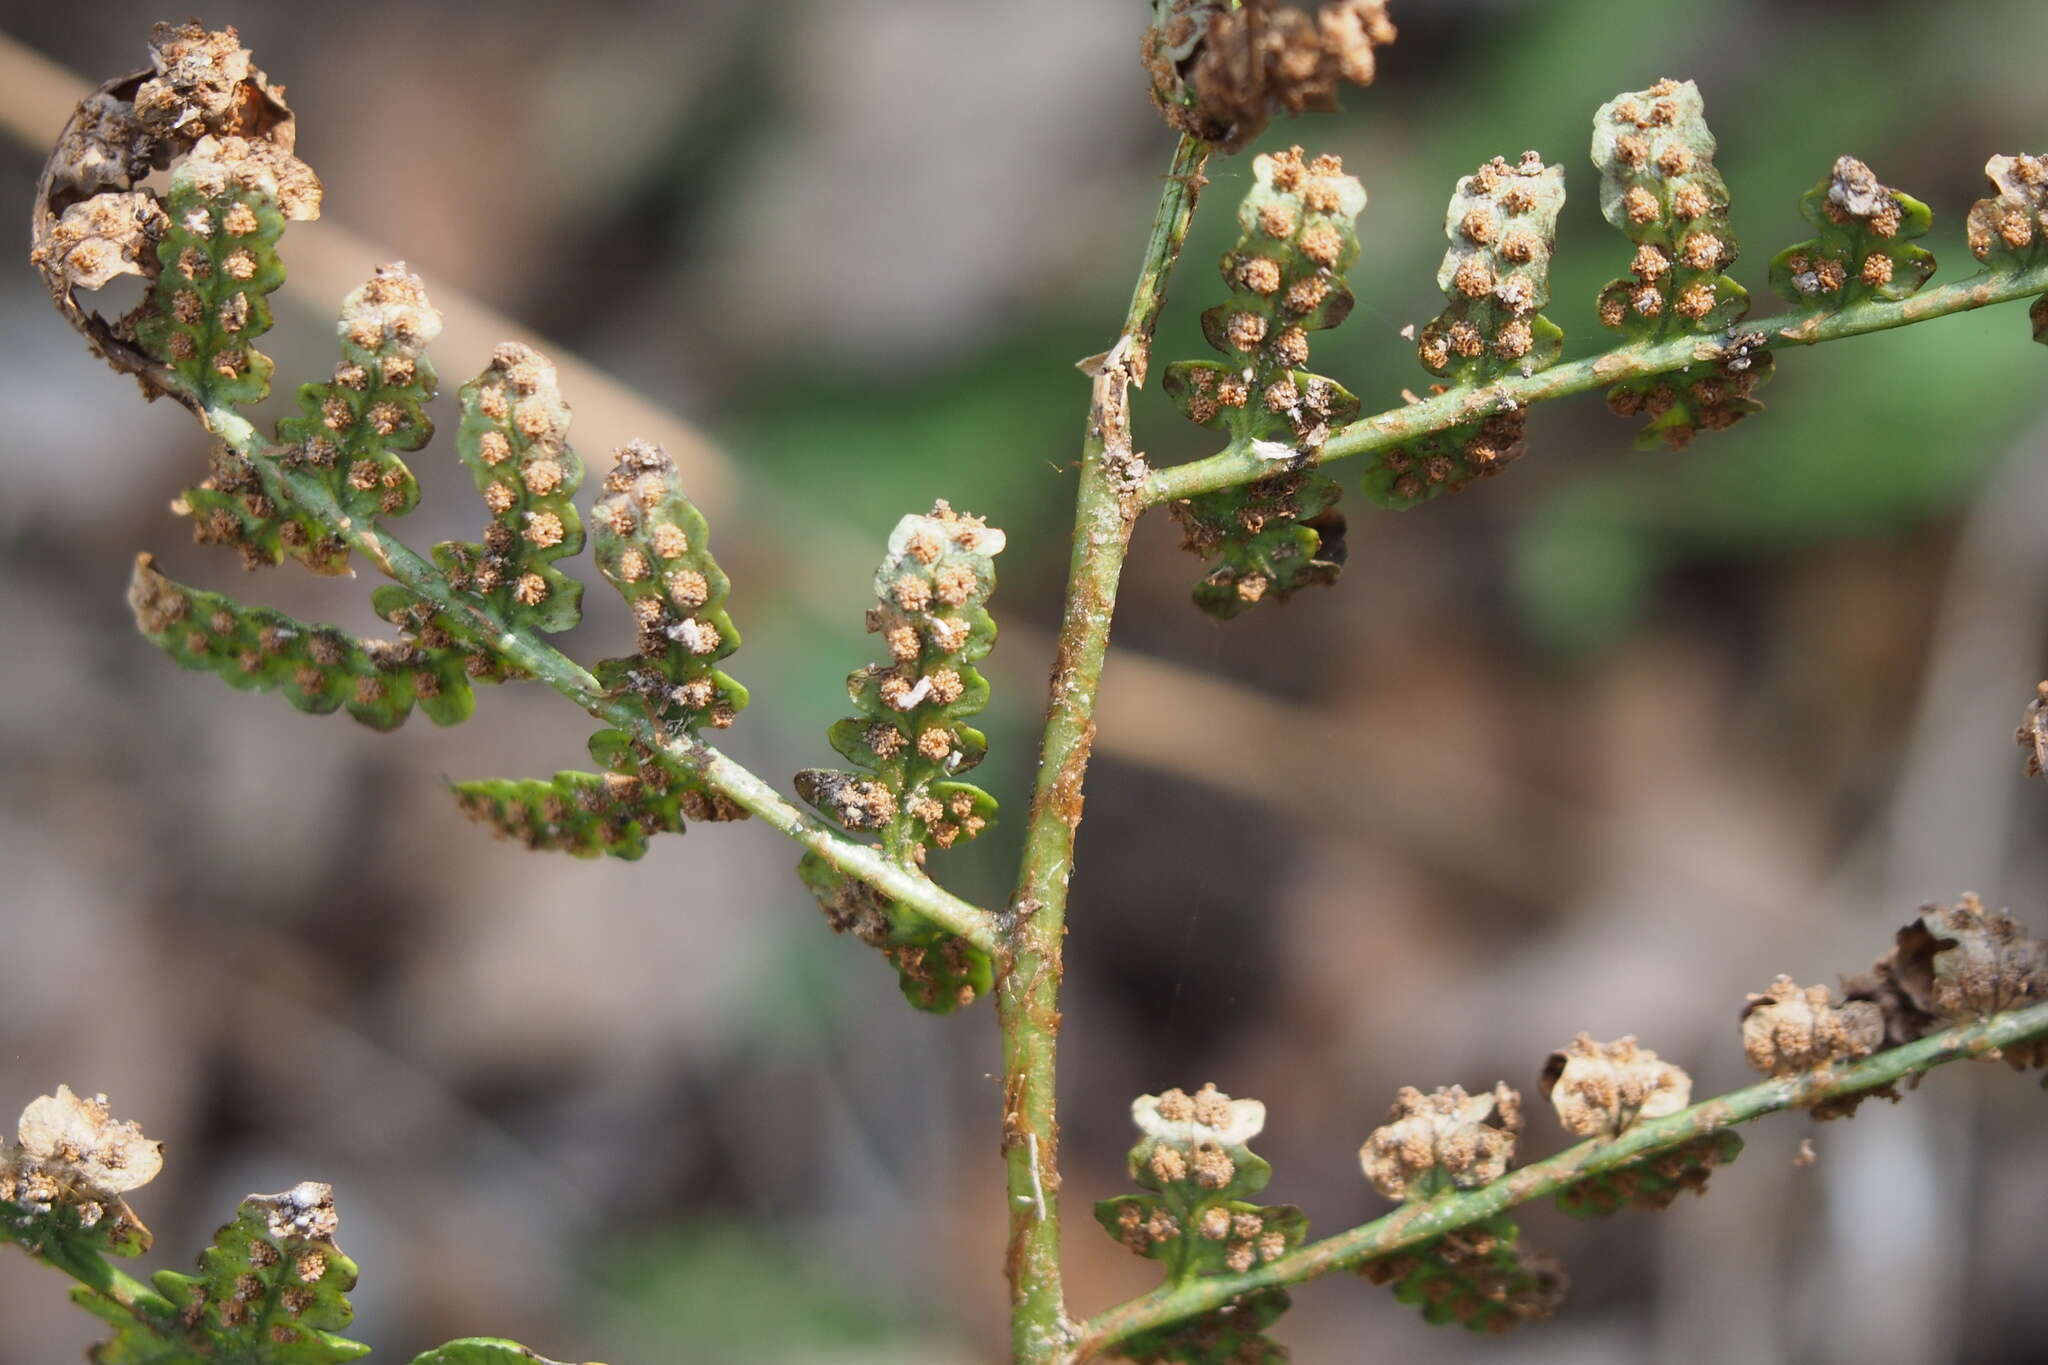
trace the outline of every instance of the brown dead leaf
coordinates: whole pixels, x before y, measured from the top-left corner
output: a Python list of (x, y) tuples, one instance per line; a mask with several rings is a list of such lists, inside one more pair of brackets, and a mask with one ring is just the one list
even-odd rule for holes
[(1790, 976), (1779, 975), (1765, 993), (1750, 995), (1741, 1015), (1741, 1033), (1746, 1057), (1753, 1068), (1768, 1075), (1781, 1076), (1812, 1070), (1838, 1060), (1853, 1060), (1868, 1055), (1884, 1041), (1885, 1025), (1880, 1007), (1868, 1000), (1852, 1000), (1836, 1006), (1827, 986), (1800, 987)]
[[(1887, 1043), (1894, 1045), (1911, 1041), (1945, 1025), (1972, 1021), (2048, 1000), (2048, 941), (2037, 939), (2006, 913), (1987, 911), (1977, 895), (1965, 892), (1954, 906), (1925, 905), (1918, 918), (1899, 930), (1895, 947), (1866, 974), (1843, 982), (1847, 998), (1875, 1002), (1884, 1017)], [(2003, 1056), (2016, 1068), (2048, 1064), (2048, 1043), (2039, 1042), (2005, 1050)]]
[(1275, 106), (1291, 114), (1334, 110), (1341, 83), (1370, 84), (1376, 75), (1375, 48), (1392, 42), (1397, 34), (1382, 0), (1332, 0), (1315, 13), (1271, 0), (1249, 0), (1233, 11), (1213, 0), (1174, 0), (1166, 20), (1145, 34), (1144, 61), (1152, 80), (1154, 100), (1171, 126), (1234, 153), (1265, 129)]

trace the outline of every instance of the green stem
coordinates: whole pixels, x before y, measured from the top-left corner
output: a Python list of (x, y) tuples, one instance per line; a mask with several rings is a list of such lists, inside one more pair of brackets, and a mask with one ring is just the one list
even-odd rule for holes
[(1588, 1141), (1520, 1169), (1484, 1187), (1408, 1204), (1378, 1220), (1310, 1244), (1247, 1273), (1208, 1277), (1139, 1297), (1088, 1320), (1069, 1363), (1086, 1362), (1136, 1332), (1166, 1325), (1223, 1305), (1247, 1291), (1295, 1284), (1402, 1251), (1636, 1160), (1676, 1148), (1713, 1132), (1777, 1112), (1876, 1089), (1918, 1075), (1943, 1064), (2048, 1037), (2048, 1002), (1948, 1029), (1849, 1065), (1768, 1080), (1660, 1119), (1639, 1123), (1617, 1139)]
[[(1830, 313), (1789, 314), (1735, 327), (1725, 334), (1683, 337), (1617, 348), (1600, 355), (1480, 387), (1462, 387), (1354, 422), (1332, 436), (1311, 461), (1317, 464), (1369, 453), (1481, 419), (1495, 412), (1611, 385), (1621, 380), (1660, 374), (1697, 362), (1715, 361), (1740, 338), (1766, 337), (1772, 345), (1806, 345), (1883, 330), (2048, 292), (2048, 261), (2025, 270), (2003, 274), (1984, 273), (1896, 301), (1871, 300)], [(1151, 506), (1254, 481), (1272, 473), (1274, 465), (1246, 449), (1234, 447), (1215, 456), (1150, 473), (1139, 489), (1144, 505)]]
[(176, 1324), (177, 1308), (154, 1289), (111, 1263), (98, 1252), (57, 1237), (41, 1242), (10, 1231), (7, 1235), (34, 1258), (43, 1261), (128, 1312), (155, 1332), (169, 1332)]
[(175, 1315), (172, 1305), (143, 1282), (98, 1257), (58, 1253), (53, 1247), (42, 1259), (84, 1285), (98, 1292), (149, 1326), (162, 1331)]
[(1093, 364), (1093, 394), (1082, 451), (1072, 554), (1037, 780), (996, 990), (1004, 1053), (1003, 1142), (1007, 1162), (1010, 1233), (1006, 1263), (1011, 1288), (1013, 1360), (1021, 1364), (1061, 1360), (1072, 1343), (1060, 1268), (1055, 1068), (1066, 905), (1084, 776), (1094, 733), (1093, 716), (1122, 566), (1140, 503), (1132, 496), (1141, 468), (1129, 439), (1127, 385), (1142, 381), (1167, 278), (1184, 242), (1201, 185), (1207, 147), (1186, 137), (1178, 144), (1145, 251), (1142, 268), (1117, 345)]
[(452, 589), (439, 569), (377, 525), (355, 525), (316, 479), (265, 457), (266, 443), (250, 422), (232, 409), (213, 407), (204, 412), (211, 431), (252, 463), (278, 500), (302, 507), (319, 517), (393, 579), (428, 600), (475, 623), (494, 653), (579, 704), (588, 714), (664, 754), (771, 826), (845, 873), (916, 909), (938, 925), (992, 956), (1001, 950), (994, 915), (949, 893), (921, 873), (890, 859), (879, 848), (850, 840), (784, 799), (771, 785), (717, 750), (691, 736), (673, 737), (630, 701), (608, 695), (596, 678), (571, 659), (525, 630), (511, 629), (481, 601)]

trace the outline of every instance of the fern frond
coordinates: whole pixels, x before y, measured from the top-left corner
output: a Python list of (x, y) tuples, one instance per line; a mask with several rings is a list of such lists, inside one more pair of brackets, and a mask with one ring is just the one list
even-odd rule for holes
[[(1423, 329), (1416, 349), (1425, 369), (1455, 385), (1484, 385), (1507, 373), (1530, 375), (1553, 364), (1562, 349), (1563, 331), (1537, 311), (1549, 301), (1549, 271), (1556, 244), (1556, 224), (1566, 196), (1562, 166), (1546, 166), (1533, 150), (1512, 165), (1499, 156), (1458, 181), (1446, 214), (1445, 234), (1451, 240), (1437, 275), (1448, 307)], [(1406, 508), (1496, 474), (1523, 453), (1527, 409), (1514, 408), (1475, 422), (1460, 424), (1376, 454), (1364, 479), (1366, 495), (1384, 507)]]
[(1304, 586), (1334, 583), (1344, 560), (1344, 520), (1333, 508), (1341, 493), (1334, 480), (1312, 468), (1312, 457), (1335, 429), (1358, 415), (1358, 399), (1334, 381), (1308, 372), (1309, 332), (1339, 325), (1355, 304), (1344, 275), (1359, 253), (1355, 221), (1367, 202), (1363, 186), (1331, 155), (1305, 161), (1299, 147), (1254, 159), (1255, 181), (1239, 208), (1240, 239), (1219, 263), (1231, 300), (1203, 314), (1204, 334), (1226, 361), (1183, 361), (1166, 368), (1165, 390), (1192, 422), (1229, 434), (1232, 449), (1249, 448), (1273, 463), (1273, 473), (1256, 483), (1173, 503), (1170, 510), (1185, 532), (1184, 548), (1216, 563), (1194, 589), (1197, 606), (1225, 620), (1264, 600), (1282, 600)]
[[(1102, 1199), (1094, 1208), (1098, 1224), (1135, 1254), (1163, 1263), (1168, 1286), (1179, 1287), (1205, 1276), (1242, 1273), (1286, 1254), (1304, 1240), (1309, 1220), (1293, 1205), (1262, 1206), (1248, 1201), (1270, 1181), (1271, 1166), (1246, 1145), (1263, 1128), (1265, 1109), (1257, 1100), (1233, 1100), (1210, 1085), (1192, 1095), (1177, 1089), (1135, 1100), (1131, 1113), (1144, 1136), (1127, 1156), (1130, 1178), (1147, 1193)], [(1118, 1349), (1130, 1360), (1204, 1365), (1286, 1359), (1285, 1351), (1263, 1334), (1290, 1304), (1285, 1291), (1271, 1290), (1244, 1296), (1232, 1303), (1161, 1330), (1131, 1338)]]
[(490, 364), (461, 390), (462, 415), (457, 437), (458, 451), (491, 515), (482, 543), (447, 542), (435, 547), (434, 558), (455, 588), (483, 599), (498, 617), (515, 627), (555, 634), (578, 624), (583, 586), (556, 567), (554, 562), (581, 550), (585, 533), (572, 499), (583, 479), (583, 464), (565, 439), (571, 413), (560, 392), (554, 367), (542, 354), (518, 343), (504, 343), (494, 352)]
[[(1608, 283), (1598, 298), (1599, 320), (1634, 342), (1653, 342), (1690, 334), (1726, 333), (1749, 312), (1749, 293), (1726, 273), (1740, 251), (1728, 216), (1729, 192), (1714, 160), (1716, 142), (1704, 119), (1704, 103), (1694, 82), (1663, 80), (1643, 91), (1625, 93), (1600, 107), (1593, 121), (1592, 158), (1600, 171), (1602, 215), (1637, 245), (1628, 276)], [(1609, 408), (1623, 416), (1646, 415), (1652, 420), (1636, 439), (1638, 448), (1684, 447), (1700, 429), (1721, 429), (1762, 408), (1751, 393), (1769, 374), (1773, 363), (1759, 336), (1757, 345), (1738, 348), (1737, 354), (1614, 385), (1608, 393)]]
[(468, 666), (473, 656), (459, 649), (429, 647), (416, 638), (392, 642), (362, 640), (337, 627), (309, 625), (275, 611), (174, 582), (155, 568), (151, 555), (138, 556), (128, 598), (141, 632), (184, 668), (211, 672), (238, 690), (279, 692), (298, 710), (322, 715), (341, 709), (375, 730), (391, 730), (402, 724), (415, 706), (441, 726), (466, 719), (475, 707)]
[[(859, 771), (805, 770), (794, 779), (799, 796), (848, 832), (876, 834), (887, 856), (909, 867), (922, 866), (931, 848), (945, 849), (976, 837), (993, 821), (995, 799), (957, 776), (979, 764), (986, 752), (986, 736), (964, 722), (987, 705), (989, 683), (974, 666), (992, 648), (996, 626), (985, 605), (995, 585), (993, 556), (1004, 548), (1004, 534), (940, 501), (928, 515), (903, 517), (893, 532), (873, 583), (879, 604), (868, 612), (868, 629), (882, 637), (890, 659), (849, 675), (848, 692), (859, 713), (831, 726), (829, 741)], [(798, 868), (834, 927), (882, 950), (897, 967), (906, 998), (919, 1008), (945, 1013), (986, 993), (992, 976), (986, 954), (940, 931), (907, 907), (845, 877), (816, 854), (806, 853)]]

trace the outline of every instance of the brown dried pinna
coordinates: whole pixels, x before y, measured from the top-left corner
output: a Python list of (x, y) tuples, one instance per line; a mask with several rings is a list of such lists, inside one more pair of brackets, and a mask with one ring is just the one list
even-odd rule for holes
[(1962, 1022), (2025, 1006), (2048, 997), (2048, 942), (2036, 939), (2006, 913), (1987, 911), (1978, 895), (1965, 892), (1954, 907), (1926, 906), (1918, 923), (1901, 930), (1895, 955), (1902, 985), (1936, 1018), (1949, 1022)]
[(1983, 168), (1996, 196), (1976, 201), (1966, 217), (1966, 238), (1973, 253), (1990, 264), (2025, 264), (2034, 260), (2048, 223), (2048, 155), (1993, 155)]
[(16, 1143), (0, 1148), (0, 1198), (34, 1205), (33, 1189), (47, 1175), (61, 1196), (84, 1200), (110, 1200), (150, 1182), (162, 1170), (162, 1144), (146, 1138), (136, 1123), (112, 1119), (105, 1096), (80, 1097), (61, 1084), (54, 1095), (45, 1095), (29, 1103), (20, 1116)]
[(1412, 1086), (1400, 1089), (1387, 1123), (1376, 1129), (1359, 1150), (1363, 1173), (1381, 1194), (1396, 1200), (1431, 1196), (1446, 1187), (1471, 1188), (1490, 1183), (1504, 1174), (1513, 1158), (1516, 1138), (1522, 1127), (1521, 1096), (1503, 1082), (1491, 1091), (1469, 1096), (1460, 1085), (1441, 1088), (1427, 1095)]
[(1590, 1035), (1581, 1032), (1567, 1048), (1550, 1056), (1542, 1074), (1542, 1084), (1566, 1130), (1580, 1137), (1616, 1137), (1640, 1119), (1664, 1117), (1684, 1109), (1690, 1103), (1691, 1079), (1681, 1067), (1660, 1060), (1655, 1052), (1640, 1048), (1633, 1035), (1606, 1044), (1596, 1043)]
[(1884, 1022), (1877, 1004), (1859, 999), (1836, 1005), (1827, 986), (1800, 987), (1790, 976), (1779, 975), (1765, 993), (1750, 995), (1740, 1018), (1745, 1057), (1753, 1068), (1768, 1075), (1783, 1076), (1812, 1070), (1838, 1060), (1851, 1060), (1867, 1056), (1884, 1042)]

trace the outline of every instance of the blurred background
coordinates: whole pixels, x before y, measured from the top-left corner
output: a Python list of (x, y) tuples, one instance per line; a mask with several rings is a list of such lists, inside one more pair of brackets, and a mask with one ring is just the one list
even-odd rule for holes
[[(1153, 1282), (1086, 1214), (1122, 1188), (1131, 1095), (1209, 1081), (1268, 1102), (1272, 1190), (1330, 1232), (1383, 1212), (1353, 1154), (1402, 1084), (1522, 1085), (1576, 1031), (1637, 1034), (1713, 1093), (1745, 1083), (1735, 1014), (1779, 970), (1809, 982), (1864, 968), (1920, 903), (1969, 889), (2048, 930), (2048, 791), (2024, 783), (2011, 729), (2048, 660), (2048, 361), (2015, 305), (1783, 356), (1763, 414), (1678, 454), (1641, 454), (1595, 396), (1544, 406), (1510, 475), (1402, 515), (1354, 499), (1344, 581), (1219, 628), (1187, 600), (1199, 568), (1163, 515), (1142, 522), (1120, 609), (1074, 889), (1063, 1077), (1072, 1302), (1090, 1313)], [(137, 1200), (166, 1264), (182, 1264), (244, 1193), (316, 1178), (338, 1186), (344, 1247), (364, 1265), (357, 1335), (396, 1361), (454, 1334), (511, 1334), (553, 1357), (629, 1361), (993, 1363), (1004, 1343), (995, 1033), (987, 1008), (940, 1020), (906, 1010), (885, 963), (824, 929), (779, 838), (758, 824), (701, 828), (632, 864), (523, 853), (463, 821), (440, 780), (582, 767), (589, 722), (545, 691), (487, 690), (470, 724), (379, 735), (179, 671), (135, 635), (121, 598), (134, 552), (153, 549), (174, 575), (310, 617), (373, 630), (362, 588), (193, 547), (165, 504), (203, 473), (206, 446), (187, 417), (91, 360), (22, 260), (35, 173), (73, 98), (50, 76), (8, 81), (1, 163), (17, 264), (0, 275), (1, 573), (0, 1104), (71, 1083), (170, 1143), (167, 1172)], [(1143, 95), (1140, 1), (799, 0), (472, 6), (221, 5), (291, 99), (328, 208), (283, 244), (322, 264), (294, 276), (265, 345), (285, 379), (326, 373), (338, 297), (382, 259), (405, 257), (453, 316), (436, 361), (449, 391), (484, 362), (493, 309), (619, 382), (567, 387), (586, 459), (652, 433), (682, 453), (728, 568), (753, 704), (726, 747), (773, 780), (829, 757), (874, 561), (894, 518), (943, 496), (1007, 528), (985, 781), (1008, 821), (934, 867), (963, 894), (1000, 901), (1022, 823), (1087, 389), (1073, 362), (1113, 341), (1171, 142)], [(1971, 268), (1959, 229), (1989, 153), (2035, 150), (2048, 116), (2039, 4), (1693, 0), (1685, 5), (1407, 0), (1378, 86), (1264, 139), (1338, 152), (1370, 188), (1353, 320), (1317, 341), (1314, 364), (1381, 408), (1428, 380), (1398, 332), (1435, 314), (1443, 205), (1458, 174), (1534, 146), (1570, 173), (1553, 307), (1571, 358), (1605, 346), (1590, 304), (1628, 249), (1599, 219), (1586, 128), (1597, 103), (1670, 74), (1701, 83), (1762, 317), (1770, 253), (1807, 235), (1796, 201), (1846, 151), (1934, 206), (1941, 281)], [(1560, 1320), (1498, 1341), (1435, 1328), (1356, 1280), (1306, 1286), (1279, 1330), (1299, 1361), (2012, 1362), (2048, 1360), (2048, 1137), (2039, 1090), (1998, 1067), (1954, 1067), (1852, 1124), (1765, 1123), (1705, 1200), (1586, 1226), (1532, 1208), (1524, 1238), (1562, 1253), (1575, 1289)], [(141, 64), (152, 5), (0, 5), (6, 43), (97, 81)], [(1218, 161), (1155, 354), (1194, 357), (1250, 156)], [(0, 1362), (75, 1360), (94, 1333), (46, 1271), (0, 1263)], [(481, 515), (444, 444), (412, 459), (428, 496), (403, 532), (414, 545), (474, 533)], [(1138, 444), (1158, 464), (1208, 450), (1154, 389), (1137, 403)], [(570, 647), (586, 660), (627, 648), (624, 613), (600, 587)], [(1564, 1145), (1548, 1110), (1533, 1115), (1526, 1156)]]

